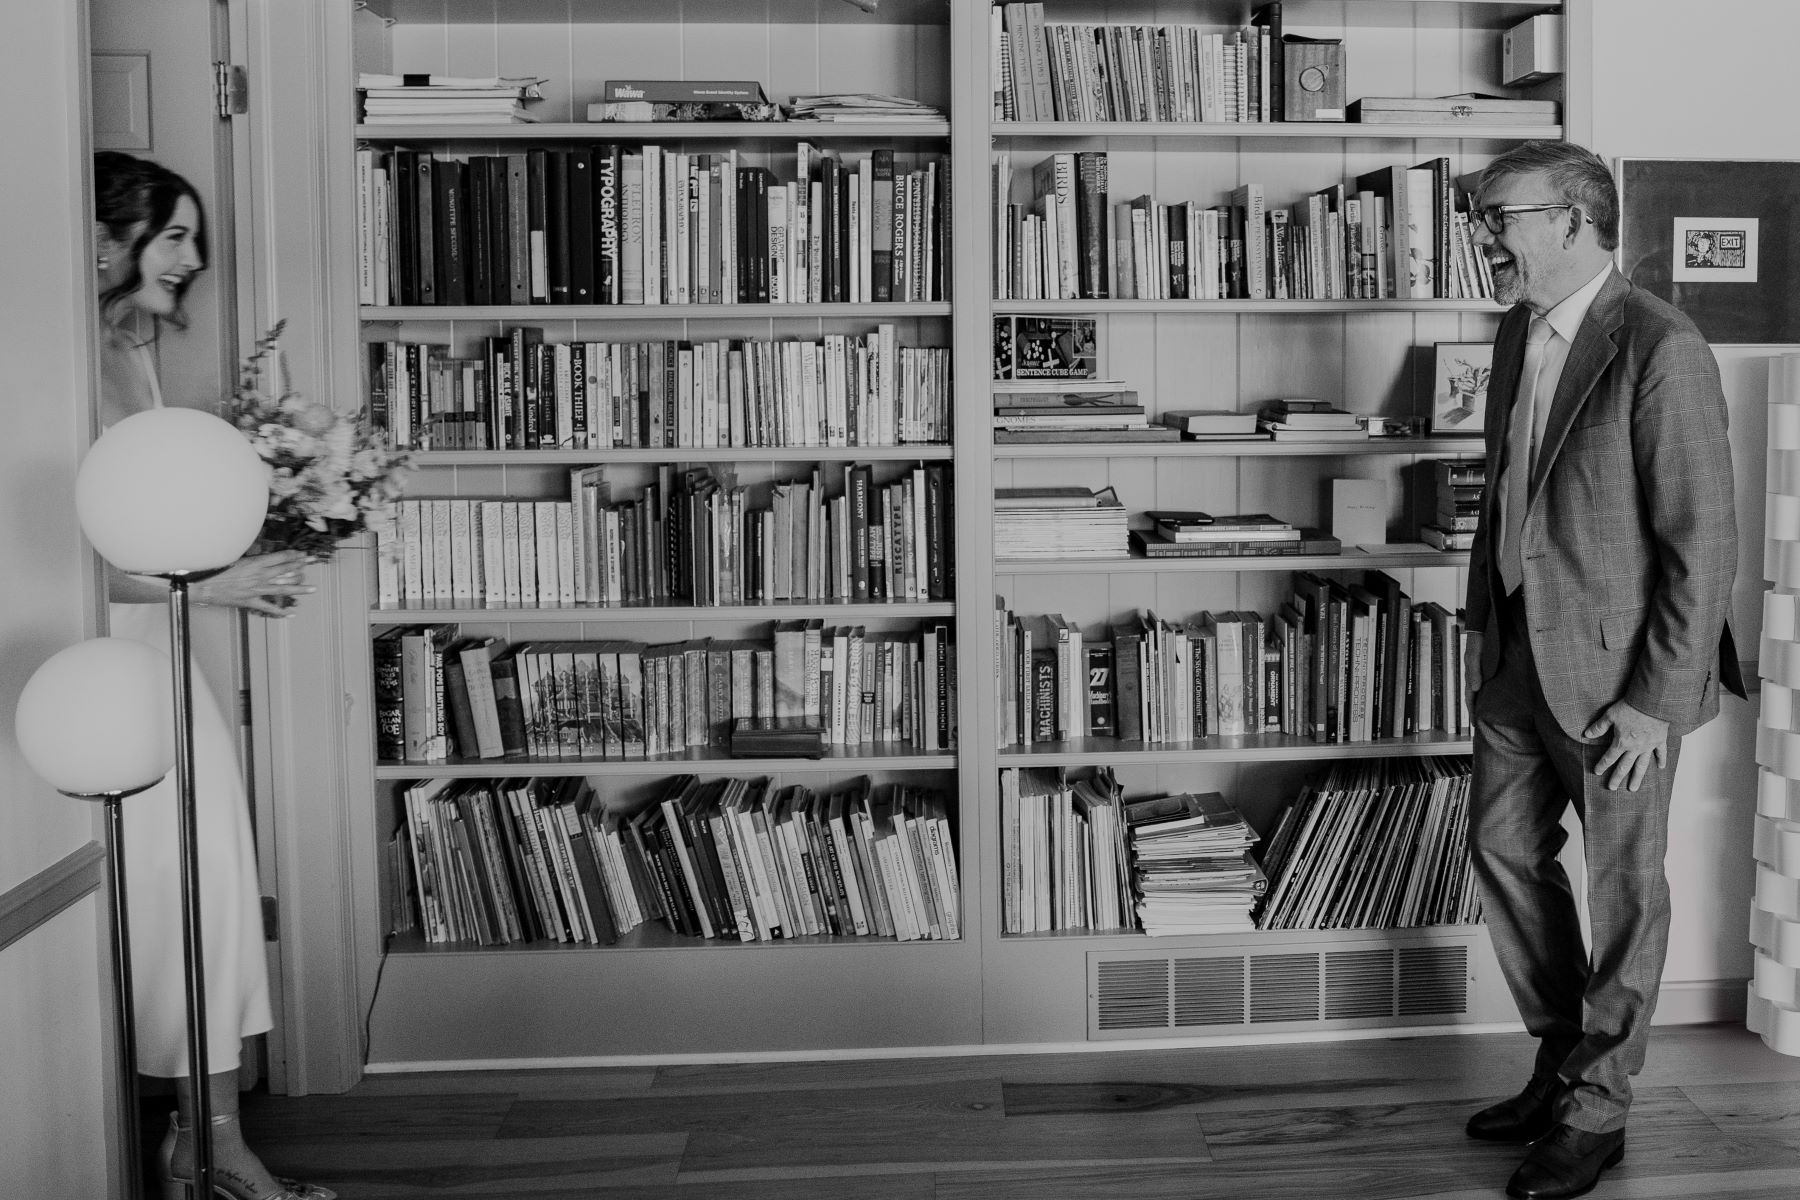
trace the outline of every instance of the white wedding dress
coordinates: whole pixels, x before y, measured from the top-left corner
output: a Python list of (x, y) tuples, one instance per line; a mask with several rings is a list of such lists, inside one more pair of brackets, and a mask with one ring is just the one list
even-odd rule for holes
[[(272, 1025), (253, 836), (234, 735), (205, 680), (192, 679), (195, 778), (209, 1074), (235, 1070), (242, 1038), (268, 1031)], [(185, 962), (181, 921), (180, 853), (174, 772), (159, 784), (122, 802), (124, 855), (139, 1069), (146, 1075), (184, 1078), (189, 1072)], [(109, 604), (111, 635), (138, 641), (168, 653), (170, 645), (167, 604)], [(162, 402), (154, 367), (145, 346), (133, 351), (157, 408)]]

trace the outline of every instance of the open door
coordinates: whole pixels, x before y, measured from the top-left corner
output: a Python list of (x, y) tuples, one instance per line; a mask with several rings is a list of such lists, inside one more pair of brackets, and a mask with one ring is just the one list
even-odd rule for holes
[[(155, 350), (163, 394), (168, 403), (210, 408), (229, 392), (236, 380), (240, 346), (255, 336), (241, 310), (251, 256), (243, 253), (245, 222), (241, 217), (242, 91), (232, 54), (233, 0), (89, 0), (94, 150), (120, 150), (162, 163), (187, 178), (201, 195), (206, 209), (210, 261), (186, 296), (188, 327), (165, 335)], [(265, 909), (272, 908), (275, 892), (264, 787), (259, 789), (251, 681), (253, 649), (247, 616), (197, 607), (193, 617), (198, 678), (213, 690), (222, 711), (238, 717), (241, 753), (257, 836)], [(277, 923), (267, 919), (271, 1000), (276, 1028), (241, 1057), (241, 1084), (280, 1074), (283, 1016), (280, 957), (273, 940)]]

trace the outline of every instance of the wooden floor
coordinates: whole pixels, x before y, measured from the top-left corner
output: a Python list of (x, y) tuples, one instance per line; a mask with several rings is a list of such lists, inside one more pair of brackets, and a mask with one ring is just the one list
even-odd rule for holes
[[(245, 1097), (245, 1129), (274, 1169), (334, 1187), (345, 1200), (381, 1197), (535, 1198), (594, 1197), (604, 1200), (1072, 1200), (1426, 1198), (1445, 1200), (1499, 1196), (1522, 1151), (1469, 1141), (1461, 1129), (1470, 1110), (1519, 1088), (1529, 1073), (1530, 1043), (1520, 1034), (1271, 1047), (528, 1072), (372, 1076), (344, 1097)], [(1800, 1197), (1800, 1060), (1779, 1056), (1740, 1028), (1659, 1028), (1638, 1087), (1625, 1158), (1593, 1196), (1741, 1200)]]

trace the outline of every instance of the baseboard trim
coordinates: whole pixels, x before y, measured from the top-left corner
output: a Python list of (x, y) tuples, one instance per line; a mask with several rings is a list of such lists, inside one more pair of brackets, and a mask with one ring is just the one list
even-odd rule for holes
[(1659, 991), (1658, 1007), (1652, 1022), (1656, 1025), (1742, 1023), (1746, 1015), (1747, 1004), (1746, 977), (1736, 979), (1664, 982)]
[[(643, 1068), (660, 1066), (944, 1058), (1212, 1048), (1511, 1033), (1523, 1033), (1523, 1026), (1517, 1021), (1355, 1029), (1281, 1031), (1193, 1037), (1069, 1042), (842, 1048), (807, 1050), (604, 1055), (543, 1058), (484, 1059), (366, 1063), (364, 1070), (368, 1075), (400, 1075), (431, 1072), (601, 1068)], [(1746, 1006), (1745, 980), (1673, 981), (1660, 990), (1655, 1025), (1742, 1023)]]
[(0, 895), (0, 951), (25, 936), (89, 894), (105, 886), (104, 850), (97, 842), (90, 842)]

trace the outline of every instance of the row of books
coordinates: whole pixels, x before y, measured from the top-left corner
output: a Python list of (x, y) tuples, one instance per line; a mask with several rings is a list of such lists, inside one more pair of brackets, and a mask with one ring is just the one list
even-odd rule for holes
[(1256, 922), (1261, 929), (1401, 928), (1479, 922), (1482, 912), (1468, 852), (1468, 805), (1470, 759), (1426, 758), (1334, 763), (1322, 778), (1310, 781), (1280, 814), (1264, 864), (1271, 883)]
[(1007, 3), (994, 8), (990, 41), (994, 53), (995, 117), (1002, 120), (1104, 122), (1259, 122), (1283, 120), (1280, 19), (1268, 20), (1268, 9), (1279, 13), (1280, 4), (1262, 5), (1250, 27), (1220, 33), (1197, 25), (1077, 24), (1045, 21), (1043, 3)]
[(767, 499), (753, 506), (751, 488), (705, 469), (659, 468), (657, 480), (617, 500), (598, 466), (571, 471), (570, 501), (446, 499), (401, 501), (393, 527), (377, 532), (377, 602), (383, 608), (446, 604), (511, 608), (587, 605), (649, 605), (678, 601), (700, 607), (814, 601), (866, 603), (948, 600), (954, 595), (953, 491), (949, 464), (918, 464), (881, 483), (869, 464), (849, 464), (834, 494), (828, 494), (823, 467), (804, 480), (768, 484)]
[(1103, 769), (1095, 778), (1071, 781), (1062, 768), (1008, 768), (1000, 773), (1000, 804), (1002, 933), (1017, 934), (1076, 929), (1103, 931), (1135, 928), (1130, 866), (1127, 861), (1121, 799), (1108, 771)]
[(606, 945), (650, 921), (660, 922), (679, 935), (721, 940), (762, 941), (824, 935), (953, 940), (960, 937), (960, 881), (945, 797), (934, 789), (900, 785), (873, 786), (866, 777), (821, 790), (758, 779), (700, 779), (684, 774), (667, 779), (647, 801), (632, 807), (607, 806), (585, 779), (424, 781), (401, 788), (406, 820), (394, 840), (395, 930), (418, 928), (428, 942), (489, 945), (541, 941)]
[(949, 350), (940, 347), (900, 347), (894, 326), (884, 324), (864, 335), (828, 334), (817, 340), (743, 339), (546, 343), (535, 326), (482, 339), (479, 355), (456, 358), (448, 345), (393, 340), (368, 343), (369, 420), (392, 449), (442, 449), (830, 447), (948, 444), (952, 427)]
[(1217, 792), (1176, 794), (1127, 803), (1124, 808), (1137, 901), (1136, 910), (1140, 926), (1148, 936), (1247, 932), (1253, 929), (1252, 913), (1266, 887), (1267, 880), (1251, 851), (1259, 836), (1236, 809)]
[(510, 154), (439, 157), (426, 150), (363, 148), (357, 152), (360, 303), (367, 305), (553, 305), (898, 302), (942, 300), (947, 296), (949, 161), (934, 157), (909, 170), (885, 147), (855, 162), (800, 142), (795, 181), (785, 183), (766, 167), (750, 165), (738, 150), (694, 154), (654, 144), (601, 143), (534, 148)]
[(1053, 153), (1032, 167), (1030, 199), (1015, 203), (1011, 152), (994, 156), (994, 286), (996, 299), (1344, 299), (1493, 297), (1493, 279), (1485, 256), (1474, 243), (1470, 212), (1473, 178), (1452, 176), (1449, 158), (1435, 157), (1415, 167), (1388, 166), (1308, 194), (1287, 208), (1270, 204), (1264, 185), (1250, 181), (1231, 190), (1222, 204), (1206, 206), (1196, 201), (1160, 202), (1147, 194), (1117, 203), (1108, 195), (1106, 152)]
[(1151, 424), (1136, 392), (1111, 381), (1065, 381), (1047, 380), (1008, 384), (997, 382), (993, 388), (993, 425), (996, 444), (1061, 443), (1084, 441), (1178, 441), (1182, 437), (1178, 429), (1164, 423)]
[(1296, 572), (1294, 599), (1269, 618), (1249, 610), (1207, 612), (1187, 620), (1166, 620), (1144, 609), (1094, 635), (1060, 615), (1016, 615), (997, 599), (995, 613), (996, 705), (1000, 748), (1100, 736), (1145, 743), (1184, 743), (1209, 738), (1278, 732), (1329, 743), (1359, 742), (1435, 731), (1467, 737), (1470, 727), (1461, 674), (1465, 632), (1461, 616), (1433, 602), (1415, 604), (1384, 571), (1368, 571), (1362, 585), (1340, 583), (1311, 572)]
[(795, 719), (820, 727), (824, 741), (837, 745), (950, 749), (955, 743), (954, 637), (949, 622), (933, 621), (910, 633), (871, 633), (860, 627), (826, 627), (821, 619), (777, 621), (766, 640), (697, 638), (663, 645), (621, 640), (508, 644), (498, 637), (464, 637), (455, 623), (389, 630), (373, 640), (377, 755), (385, 761), (434, 762), (512, 758), (634, 760), (706, 750), (728, 751), (734, 723), (747, 718)]

